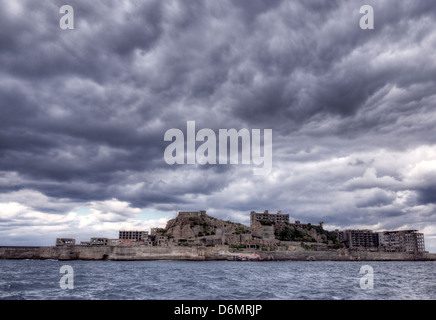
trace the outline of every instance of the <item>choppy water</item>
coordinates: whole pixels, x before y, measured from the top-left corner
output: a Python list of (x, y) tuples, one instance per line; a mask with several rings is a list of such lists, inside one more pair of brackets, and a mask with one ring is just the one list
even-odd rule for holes
[[(277, 261), (273, 262), (187, 261), (61, 261), (35, 260), (0, 260), (0, 299), (117, 299), (163, 299), (167, 300), (184, 299), (192, 300), (223, 299), (285, 300), (294, 299), (436, 299), (436, 262), (314, 262)], [(72, 266), (74, 273), (74, 289), (61, 289), (60, 282), (63, 275), (59, 272), (62, 265)], [(374, 271), (373, 289), (361, 289), (360, 280), (363, 275), (358, 273), (363, 265), (370, 265)]]

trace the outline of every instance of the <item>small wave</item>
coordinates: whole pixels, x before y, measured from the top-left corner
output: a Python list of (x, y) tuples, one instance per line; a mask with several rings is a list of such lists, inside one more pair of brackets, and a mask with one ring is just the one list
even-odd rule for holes
[(179, 299), (252, 300), (285, 299), (331, 299), (336, 300), (361, 299), (436, 299), (436, 289), (432, 284), (436, 282), (436, 271), (432, 271), (433, 264), (422, 262), (411, 263), (395, 262), (386, 263), (372, 262), (375, 274), (373, 290), (362, 290), (359, 285), (359, 276), (360, 264), (327, 262), (318, 262), (304, 265), (290, 261), (253, 264), (212, 262), (202, 263), (178, 261), (119, 262), (93, 261), (78, 261), (74, 263), (75, 290), (60, 290), (59, 285), (60, 276), (59, 269), (52, 263), (31, 263), (23, 261), (5, 260), (0, 265), (0, 273), (2, 277), (0, 284), (0, 299), (100, 299), (160, 299), (164, 300)]

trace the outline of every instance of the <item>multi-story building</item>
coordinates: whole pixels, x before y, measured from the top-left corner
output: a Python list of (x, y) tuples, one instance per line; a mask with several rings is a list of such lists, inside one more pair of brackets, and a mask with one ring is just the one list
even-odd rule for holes
[(281, 222), (289, 222), (289, 214), (282, 214), (280, 210), (276, 213), (270, 214), (266, 209), (264, 213), (258, 213), (254, 211), (250, 211), (250, 225), (253, 226), (253, 223), (259, 221), (263, 220), (272, 222), (276, 223)]
[(363, 248), (367, 249), (372, 248), (377, 248), (379, 245), (379, 239), (378, 234), (373, 232), (372, 230), (366, 229), (350, 229), (352, 230), (336, 231), (338, 240), (345, 243), (348, 248)]
[(334, 231), (336, 234), (337, 238), (339, 242), (345, 242), (345, 235), (344, 231), (340, 231), (339, 229), (335, 229)]
[(119, 231), (119, 239), (125, 239), (137, 241), (142, 240), (148, 239), (148, 231)]
[(371, 230), (365, 229), (363, 230), (345, 230), (343, 231), (335, 230), (338, 240), (344, 243), (349, 248), (376, 248), (383, 251), (390, 252), (400, 252), (421, 253), (425, 252), (424, 235), (416, 230), (404, 230), (392, 231), (374, 232)]
[(424, 235), (416, 230), (400, 230), (396, 231), (384, 231), (378, 233), (379, 239), (380, 247), (383, 251), (392, 252), (402, 252), (421, 253), (425, 252)]

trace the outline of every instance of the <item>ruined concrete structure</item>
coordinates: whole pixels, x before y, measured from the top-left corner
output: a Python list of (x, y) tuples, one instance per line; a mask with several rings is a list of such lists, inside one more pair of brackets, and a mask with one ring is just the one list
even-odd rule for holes
[(420, 233), (416, 230), (400, 230), (398, 231), (386, 231), (378, 233), (379, 245), (382, 250), (388, 252), (402, 252), (421, 253), (425, 252), (424, 235), (423, 233)]
[(271, 240), (275, 239), (274, 226), (272, 225), (262, 225), (260, 222), (256, 221), (251, 224), (251, 235), (256, 238), (266, 239)]
[(136, 240), (143, 240), (148, 239), (148, 231), (119, 231), (119, 239), (123, 239)]
[(86, 245), (103, 246), (108, 245), (112, 243), (113, 241), (111, 240), (116, 240), (118, 239), (113, 239), (97, 237), (93, 237), (89, 240), (91, 241), (81, 241), (80, 245)]
[(335, 231), (339, 240), (345, 244), (347, 248), (356, 249), (366, 249), (383, 251), (388, 252), (402, 252), (421, 253), (425, 252), (424, 235), (416, 230), (408, 230), (386, 231), (377, 232), (367, 229), (353, 229), (353, 230)]
[(250, 211), (250, 226), (251, 226), (256, 222), (265, 221), (269, 221), (274, 223), (281, 222), (289, 222), (289, 214), (282, 214), (280, 210), (278, 212), (274, 214), (270, 214), (267, 209), (266, 211), (265, 209), (264, 213), (258, 213), (254, 211)]
[(73, 245), (75, 245), (76, 241), (75, 239), (69, 238), (57, 238), (56, 241), (56, 246)]
[(378, 248), (378, 234), (373, 232), (372, 230), (365, 229), (350, 230), (338, 231), (338, 238), (349, 248)]

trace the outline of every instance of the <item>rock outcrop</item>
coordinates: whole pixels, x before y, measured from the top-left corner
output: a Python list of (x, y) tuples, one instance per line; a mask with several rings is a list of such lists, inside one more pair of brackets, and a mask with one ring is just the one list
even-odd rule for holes
[(163, 231), (163, 235), (165, 235), (177, 239), (187, 239), (196, 237), (213, 236), (248, 234), (251, 234), (250, 228), (242, 224), (215, 218), (207, 215), (203, 210), (199, 212), (180, 212), (176, 218), (168, 221), (166, 227)]

